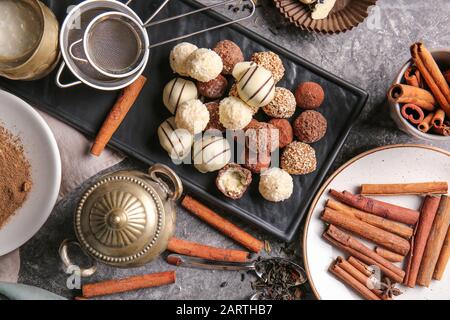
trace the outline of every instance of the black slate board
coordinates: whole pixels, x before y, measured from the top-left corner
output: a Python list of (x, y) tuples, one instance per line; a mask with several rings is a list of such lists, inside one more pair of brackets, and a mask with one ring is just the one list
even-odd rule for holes
[[(364, 91), (316, 66), (271, 42), (238, 25), (186, 39), (200, 47), (211, 47), (220, 40), (229, 39), (239, 44), (248, 59), (252, 52), (270, 50), (280, 55), (286, 67), (286, 76), (278, 85), (294, 90), (298, 83), (304, 81), (314, 81), (319, 83), (325, 88), (326, 98), (320, 110), (329, 121), (328, 131), (326, 137), (313, 145), (317, 153), (318, 169), (310, 175), (294, 177), (295, 191), (291, 199), (275, 204), (264, 200), (258, 193), (258, 180), (256, 176), (250, 189), (243, 198), (237, 201), (229, 200), (218, 192), (214, 184), (216, 173), (200, 174), (193, 166), (187, 165), (175, 166), (160, 146), (156, 132), (160, 123), (171, 115), (163, 106), (161, 97), (164, 85), (173, 77), (168, 61), (169, 53), (174, 44), (170, 44), (154, 49), (151, 54), (150, 64), (143, 73), (149, 80), (138, 100), (115, 135), (109, 145), (147, 163), (164, 163), (175, 169), (182, 179), (188, 192), (204, 201), (228, 212), (234, 213), (286, 241), (291, 241), (310, 203), (347, 136), (353, 123), (360, 113), (368, 97)], [(88, 136), (93, 137), (116, 99), (118, 92), (101, 92), (83, 85), (68, 89), (58, 89), (54, 83), (55, 71), (47, 77), (41, 80), (32, 82), (16, 82), (0, 79), (0, 86), (76, 128)], [(149, 32), (151, 41), (155, 42), (212, 25), (227, 19), (217, 13), (203, 13), (176, 22), (151, 28)], [(183, 0), (174, 0), (157, 16), (160, 18), (174, 15), (191, 10), (199, 5), (191, 1)], [(81, 2), (66, 0), (46, 0), (45, 3), (54, 11), (61, 23), (69, 6)], [(151, 14), (161, 1), (134, 1), (132, 6), (143, 19)]]

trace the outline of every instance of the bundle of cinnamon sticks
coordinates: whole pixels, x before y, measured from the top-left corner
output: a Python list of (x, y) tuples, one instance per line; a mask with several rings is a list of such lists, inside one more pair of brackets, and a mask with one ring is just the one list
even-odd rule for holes
[[(364, 298), (373, 300), (390, 299), (400, 292), (394, 287), (395, 283), (413, 287), (417, 285), (428, 287), (433, 279), (441, 280), (450, 256), (450, 199), (447, 195), (448, 182), (426, 182), (424, 183), (390, 184), (362, 184), (359, 196), (346, 191), (330, 190), (331, 199), (327, 200), (321, 219), (329, 225), (322, 236), (332, 245), (350, 255), (348, 261), (340, 257), (332, 263), (329, 270), (340, 280), (352, 288)], [(422, 207), (418, 210), (403, 207), (368, 197), (368, 195), (414, 195), (423, 196)], [(371, 276), (371, 270), (379, 270), (382, 277), (374, 282)], [(356, 237), (362, 238), (377, 246), (371, 249)], [(387, 278), (389, 285), (382, 281), (383, 277)], [(404, 262), (404, 268), (399, 265)]]
[(432, 133), (446, 136), (450, 136), (450, 95), (449, 78), (450, 70), (441, 70), (432, 55), (422, 43), (415, 43), (410, 48), (412, 59), (412, 64), (406, 71), (404, 75), (404, 83), (400, 84), (394, 84), (388, 91), (388, 100), (401, 104), (401, 115), (419, 130), (425, 133)]

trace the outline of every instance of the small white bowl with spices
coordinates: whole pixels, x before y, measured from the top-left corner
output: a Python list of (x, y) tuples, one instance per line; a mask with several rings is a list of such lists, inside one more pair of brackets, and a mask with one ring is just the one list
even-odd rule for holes
[(46, 221), (56, 202), (61, 184), (61, 161), (58, 147), (52, 132), (41, 116), (30, 106), (26, 102), (11, 94), (0, 90), (0, 134), (3, 142), (0, 146), (0, 191), (0, 208), (4, 208), (0, 211), (0, 257), (18, 248), (35, 235)]

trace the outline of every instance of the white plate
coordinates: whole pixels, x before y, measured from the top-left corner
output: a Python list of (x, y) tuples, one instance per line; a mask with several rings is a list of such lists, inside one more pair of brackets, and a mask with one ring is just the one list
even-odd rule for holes
[(30, 163), (33, 185), (31, 190), (24, 204), (0, 231), (0, 257), (16, 249), (33, 237), (45, 222), (54, 207), (59, 191), (61, 179), (61, 163), (60, 156), (56, 141), (50, 129), (40, 115), (30, 106), (19, 98), (4, 91), (0, 91), (0, 125), (21, 138), (26, 156)]
[[(362, 154), (352, 159), (336, 171), (322, 186), (313, 202), (307, 218), (303, 243), (305, 265), (312, 288), (318, 299), (346, 300), (361, 299), (354, 291), (346, 286), (327, 271), (333, 260), (339, 255), (347, 257), (345, 253), (331, 246), (322, 236), (326, 226), (320, 219), (326, 201), (329, 197), (328, 192), (331, 188), (340, 191), (346, 190), (357, 193), (358, 187), (363, 183), (396, 183), (438, 181), (450, 181), (450, 152), (440, 149), (423, 145), (394, 145), (375, 149)], [(448, 267), (442, 281), (433, 281), (429, 288), (416, 287), (412, 289), (399, 286), (404, 293), (395, 299), (450, 299), (450, 267)], [(375, 197), (382, 200), (417, 210), (421, 203), (420, 196), (392, 196), (390, 197)]]

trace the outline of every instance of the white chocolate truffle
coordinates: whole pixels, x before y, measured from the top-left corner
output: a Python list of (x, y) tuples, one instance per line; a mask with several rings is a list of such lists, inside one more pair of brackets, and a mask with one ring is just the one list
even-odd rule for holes
[(198, 98), (198, 93), (197, 88), (194, 82), (180, 78), (175, 78), (168, 83), (165, 87), (163, 93), (163, 103), (172, 114), (175, 114), (179, 105), (187, 101)]
[(273, 100), (275, 93), (275, 82), (272, 73), (266, 69), (258, 65), (253, 65), (241, 74), (241, 77), (237, 79), (237, 86), (239, 97), (246, 103), (252, 107), (259, 108), (268, 105)]
[(199, 171), (203, 173), (216, 171), (221, 169), (227, 164), (228, 164), (231, 158), (231, 148), (229, 142), (221, 136), (217, 135), (204, 135), (202, 138), (194, 142), (193, 153), (193, 157), (194, 165)]
[(233, 77), (238, 81), (242, 76), (244, 72), (248, 70), (251, 67), (256, 65), (256, 63), (249, 61), (245, 61), (236, 64), (232, 72)]
[(175, 117), (170, 117), (159, 126), (158, 131), (158, 135), (161, 146), (166, 150), (171, 158), (178, 161), (181, 161), (189, 155), (193, 142), (193, 135), (188, 131), (184, 129), (176, 129), (175, 121)]
[(177, 44), (171, 51), (170, 56), (170, 65), (173, 71), (183, 76), (189, 76), (186, 67), (186, 62), (191, 53), (198, 49), (198, 47), (192, 44), (187, 42)]
[(223, 64), (222, 60), (218, 54), (211, 50), (202, 48), (194, 51), (187, 59), (186, 66), (189, 76), (199, 81), (203, 82), (207, 82), (212, 80), (219, 76), (223, 69)]
[(202, 132), (206, 127), (209, 122), (210, 118), (209, 112), (207, 108), (200, 100), (196, 99), (192, 99), (183, 103), (179, 106), (175, 117), (175, 121), (177, 128), (187, 129), (190, 133), (195, 134)]
[(292, 177), (285, 171), (279, 168), (272, 168), (262, 172), (261, 175), (259, 185), (259, 191), (264, 198), (269, 201), (276, 202), (284, 201), (292, 196), (294, 186)]
[(253, 116), (253, 112), (251, 108), (247, 105), (240, 99), (235, 97), (227, 97), (220, 102), (219, 107), (219, 120), (226, 129), (237, 130), (245, 128), (251, 121)]

